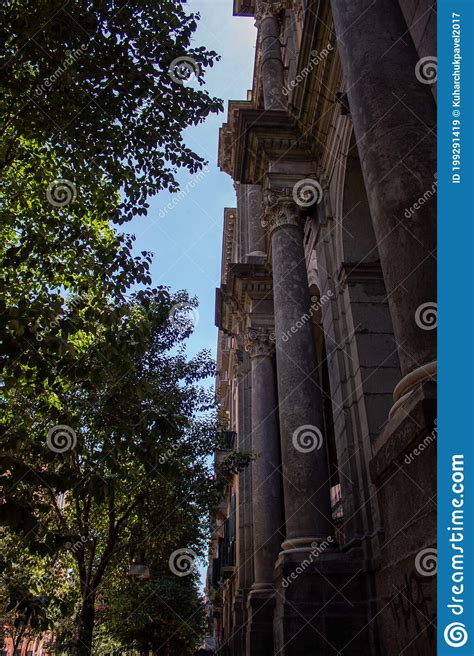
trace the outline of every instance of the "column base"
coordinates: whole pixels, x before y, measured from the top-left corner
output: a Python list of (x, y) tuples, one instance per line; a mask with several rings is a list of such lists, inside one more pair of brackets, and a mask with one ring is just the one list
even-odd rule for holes
[(375, 454), (370, 464), (371, 477), (377, 489), (377, 496), (384, 533), (375, 574), (378, 601), (386, 656), (397, 656), (401, 653), (430, 656), (436, 652), (436, 529), (436, 382), (424, 381), (416, 388), (393, 415), (375, 443)]
[(337, 656), (341, 653), (353, 656), (374, 656), (378, 653), (375, 647), (374, 623), (370, 621), (367, 594), (367, 576), (359, 549), (344, 554), (338, 548), (329, 548), (315, 557), (314, 552), (308, 549), (304, 555), (300, 549), (281, 552), (276, 567), (276, 603), (274, 627), (275, 653), (279, 656)]
[(435, 381), (437, 376), (437, 360), (424, 365), (411, 372), (399, 381), (393, 393), (395, 403), (392, 407), (389, 414), (389, 420), (393, 419), (397, 411), (402, 408), (408, 401), (410, 397), (420, 385), (427, 381)]
[(252, 587), (247, 602), (247, 623), (246, 646), (245, 656), (274, 656), (273, 631), (273, 625), (275, 606), (275, 591), (273, 587), (260, 587), (256, 588)]

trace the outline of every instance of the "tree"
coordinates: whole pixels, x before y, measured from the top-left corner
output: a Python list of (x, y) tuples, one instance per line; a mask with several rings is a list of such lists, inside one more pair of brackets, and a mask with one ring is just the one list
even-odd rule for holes
[(1, 552), (0, 559), (0, 623), (6, 636), (12, 639), (14, 651), (21, 648), (24, 641), (43, 635), (67, 611), (69, 604), (67, 584), (56, 576), (55, 568), (60, 566), (60, 562), (32, 555), (21, 545), (13, 534), (3, 527), (0, 531)]
[[(183, 303), (193, 303), (184, 295), (172, 298), (165, 289), (139, 293), (121, 311), (122, 320), (119, 330), (105, 330), (88, 349), (85, 379), (61, 381), (48, 389), (48, 396), (38, 399), (19, 394), (15, 388), (7, 389), (5, 399), (12, 422), (6, 428), (16, 449), (14, 453), (7, 451), (2, 460), (5, 501), (1, 510), (2, 519), (27, 542), (35, 554), (54, 557), (61, 550), (67, 549), (79, 582), (82, 600), (77, 618), (76, 654), (89, 654), (92, 642), (97, 594), (110, 562), (117, 554), (134, 546), (134, 536), (157, 532), (161, 536), (171, 530), (179, 537), (182, 525), (188, 529), (187, 542), (175, 548), (200, 547), (205, 534), (204, 519), (213, 498), (214, 483), (207, 459), (213, 448), (216, 430), (215, 422), (202, 414), (214, 407), (212, 395), (196, 383), (212, 373), (214, 364), (206, 352), (188, 361), (180, 345), (192, 329), (188, 319), (171, 310)], [(167, 509), (167, 525), (143, 526), (143, 512), (148, 508), (152, 516)], [(30, 407), (19, 425), (18, 418), (26, 398)]]
[[(1, 127), (0, 170), (25, 157), (24, 144), (31, 142), (47, 145), (67, 167), (67, 176), (63, 175), (79, 195), (85, 190), (92, 190), (103, 177), (117, 191), (122, 189), (123, 201), (111, 213), (115, 220), (122, 221), (147, 211), (147, 198), (165, 188), (176, 191), (178, 187), (175, 177), (178, 168), (184, 166), (194, 173), (202, 167), (205, 161), (185, 145), (182, 135), (183, 128), (203, 122), (210, 113), (222, 110), (222, 103), (202, 90), (205, 69), (218, 59), (217, 54), (200, 46), (192, 47), (190, 42), (200, 16), (184, 11), (182, 2), (135, 0), (117, 6), (116, 2), (99, 0), (74, 0), (66, 5), (60, 0), (10, 0), (0, 5), (0, 18), (6, 37), (0, 65), (0, 113), (4, 119)], [(196, 85), (185, 84), (187, 76), (195, 77)]]
[(132, 648), (147, 656), (150, 652), (162, 656), (177, 654), (181, 656), (193, 656), (197, 646), (202, 640), (205, 629), (205, 609), (198, 592), (196, 582), (187, 578), (180, 579), (171, 575), (168, 571), (143, 584), (124, 581), (121, 588), (115, 594), (103, 613), (102, 624), (108, 635), (113, 635), (122, 649)]
[[(173, 296), (165, 289), (142, 290), (149, 285), (149, 253), (133, 254), (133, 237), (118, 234), (110, 225), (147, 212), (147, 198), (162, 189), (177, 190), (175, 174), (183, 166), (195, 173), (205, 162), (183, 144), (182, 130), (221, 108), (221, 103), (201, 90), (204, 70), (216, 60), (216, 54), (190, 44), (198, 17), (184, 12), (181, 2), (134, 0), (118, 8), (110, 1), (9, 0), (0, 6), (0, 13), (6, 36), (0, 70), (0, 107), (4, 120), (0, 127), (0, 359), (2, 382), (0, 413), (2, 431), (0, 524), (22, 539), (30, 558), (61, 564), (55, 569), (62, 596), (41, 606), (36, 603), (47, 595), (23, 585), (8, 591), (4, 606), (29, 632), (44, 622), (60, 625), (64, 607), (76, 604), (77, 626), (63, 622), (65, 638), (72, 627), (76, 653), (90, 654), (95, 616), (95, 601), (110, 572), (140, 545), (136, 530), (144, 531), (143, 507), (155, 514), (159, 504), (182, 501), (179, 521), (188, 528), (183, 546), (199, 546), (204, 534), (201, 520), (219, 488), (208, 472), (206, 456), (211, 450), (213, 427), (200, 413), (213, 405), (198, 383), (213, 367), (206, 353), (188, 362), (181, 347), (191, 328), (175, 310), (193, 302), (185, 295)], [(182, 82), (190, 69), (196, 74), (196, 88)], [(77, 580), (80, 588), (80, 599), (69, 598)], [(142, 289), (130, 298), (131, 288)]]

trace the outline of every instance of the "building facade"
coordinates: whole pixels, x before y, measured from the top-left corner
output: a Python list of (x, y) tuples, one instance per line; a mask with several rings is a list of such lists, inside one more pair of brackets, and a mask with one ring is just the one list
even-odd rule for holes
[(237, 207), (225, 209), (221, 280), (216, 299), (216, 322), (219, 329), (217, 394), (228, 422), (217, 461), (234, 449), (253, 453), (252, 463), (232, 480), (215, 520), (207, 587), (212, 627), (220, 654), (254, 656), (427, 656), (435, 654), (436, 492), (436, 183), (436, 13), (430, 0), (234, 0), (234, 15), (255, 17), (258, 32), (253, 83), (246, 100), (231, 101), (220, 135), (219, 163), (234, 181)]

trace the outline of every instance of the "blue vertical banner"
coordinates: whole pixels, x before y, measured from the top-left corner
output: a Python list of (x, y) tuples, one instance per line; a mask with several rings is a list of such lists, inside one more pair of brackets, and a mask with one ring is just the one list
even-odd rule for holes
[(474, 361), (473, 350), (474, 326), (474, 115), (474, 0), (439, 0), (438, 5), (438, 235), (439, 291), (438, 318), (439, 354), (438, 471), (438, 656), (474, 655)]

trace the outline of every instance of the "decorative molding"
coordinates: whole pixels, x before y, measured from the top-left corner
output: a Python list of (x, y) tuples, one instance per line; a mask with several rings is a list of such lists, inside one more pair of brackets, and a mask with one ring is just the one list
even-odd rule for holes
[(223, 249), (222, 252), (221, 275), (221, 282), (226, 284), (228, 276), (228, 272), (232, 262), (232, 257), (234, 246), (236, 227), (236, 222), (237, 210), (234, 208), (225, 208), (224, 213)]
[(275, 349), (275, 336), (274, 332), (267, 328), (260, 328), (250, 328), (247, 333), (245, 340), (245, 349), (249, 354), (251, 358), (260, 357), (268, 357), (272, 355)]
[(279, 17), (282, 12), (287, 9), (291, 7), (292, 3), (291, 0), (278, 0), (274, 1), (270, 0), (257, 0), (255, 17), (256, 17), (257, 24), (261, 21), (269, 17)]
[(237, 348), (234, 353), (234, 356), (232, 364), (232, 378), (238, 382), (242, 378), (244, 374), (243, 369), (243, 354), (241, 349)]
[(383, 281), (383, 275), (380, 262), (342, 262), (339, 269), (336, 281), (339, 288), (343, 288), (349, 283), (353, 284), (357, 283), (377, 280), (379, 281)]
[(246, 101), (239, 102), (230, 101), (228, 112), (228, 120), (221, 129), (219, 144), (219, 165), (222, 170), (230, 175), (234, 181), (246, 184), (261, 184), (272, 163), (290, 162), (293, 171), (304, 168), (306, 164), (315, 171), (315, 163), (322, 155), (320, 144), (311, 139), (308, 133), (303, 133), (285, 110), (275, 110), (264, 112), (255, 108), (252, 102)]
[(272, 189), (266, 192), (264, 203), (264, 210), (262, 224), (269, 231), (270, 235), (278, 229), (285, 227), (291, 227), (304, 228), (304, 222), (300, 216), (299, 209), (294, 200), (290, 189), (285, 188), (277, 190)]

